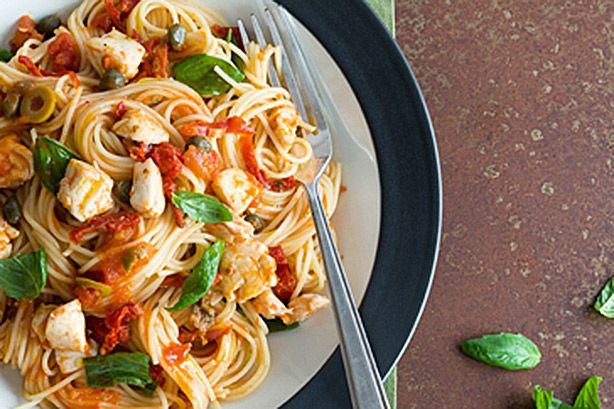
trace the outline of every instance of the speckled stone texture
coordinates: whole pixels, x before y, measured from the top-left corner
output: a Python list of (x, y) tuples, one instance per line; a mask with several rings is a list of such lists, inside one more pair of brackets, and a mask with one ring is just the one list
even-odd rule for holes
[[(413, 66), (428, 103), (439, 142), (444, 182), (444, 233), (438, 271), (427, 308), (412, 343), (399, 368), (399, 408), (532, 408), (531, 393), (535, 383), (554, 390), (557, 397), (571, 402), (583, 381), (591, 374), (604, 376), (601, 398), (605, 408), (614, 407), (614, 322), (598, 315), (591, 307), (596, 295), (614, 271), (614, 3), (610, 0), (558, 1), (462, 0), (397, 0), (397, 33), (399, 42)], [(478, 363), (462, 355), (457, 346), (463, 339), (500, 331), (521, 332), (533, 339), (544, 353), (539, 368), (523, 372), (508, 372)]]

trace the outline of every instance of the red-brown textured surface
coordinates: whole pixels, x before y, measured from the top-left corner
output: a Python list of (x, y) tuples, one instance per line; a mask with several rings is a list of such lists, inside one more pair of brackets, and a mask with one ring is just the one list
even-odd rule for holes
[[(614, 407), (614, 322), (598, 315), (590, 308), (597, 293), (614, 271), (614, 98), (613, 23), (614, 3), (610, 0), (563, 1), (455, 0), (401, 0), (397, 2), (398, 40), (413, 66), (428, 103), (438, 137), (444, 176), (444, 234), (438, 270), (429, 303), (414, 339), (399, 368), (399, 408), (532, 408), (530, 395), (535, 383), (554, 390), (561, 399), (572, 400), (580, 385), (591, 374), (603, 375), (602, 400), (605, 408)], [(473, 361), (459, 353), (458, 344), (463, 339), (499, 331), (523, 332), (540, 346), (544, 361), (538, 368), (524, 372), (506, 372)]]

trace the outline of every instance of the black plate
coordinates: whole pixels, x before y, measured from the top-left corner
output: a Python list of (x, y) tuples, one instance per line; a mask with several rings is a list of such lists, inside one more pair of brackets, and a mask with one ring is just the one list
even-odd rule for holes
[[(441, 214), (440, 171), (434, 134), (426, 106), (415, 78), (405, 58), (378, 18), (364, 2), (359, 0), (279, 0), (282, 4), (310, 30), (325, 47), (342, 69), (361, 105), (371, 130), (377, 155), (382, 189), (382, 216), (378, 252), (372, 278), (361, 308), (362, 317), (381, 373), (387, 374), (396, 362), (414, 331), (424, 306), (432, 281), (440, 234)], [(351, 408), (340, 355), (338, 349), (312, 380), (283, 406), (284, 409), (322, 408), (338, 409)]]

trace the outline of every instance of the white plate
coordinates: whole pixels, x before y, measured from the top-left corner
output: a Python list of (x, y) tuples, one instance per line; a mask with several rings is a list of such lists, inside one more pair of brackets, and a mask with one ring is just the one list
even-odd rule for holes
[[(357, 299), (362, 299), (367, 287), (375, 258), (380, 226), (380, 189), (378, 172), (371, 135), (358, 102), (347, 81), (333, 60), (311, 34), (302, 28), (300, 35), (309, 54), (314, 60), (324, 81), (328, 87), (352, 136), (347, 135), (335, 139), (335, 159), (343, 164), (343, 183), (348, 189), (342, 196), (333, 223), (337, 233), (340, 249), (353, 291)], [(247, 398), (222, 404), (225, 409), (264, 408), (278, 407), (292, 396), (314, 376), (334, 350), (338, 342), (332, 311), (324, 311), (316, 315), (294, 331), (270, 335), (269, 339), (272, 356), (272, 366), (266, 381)], [(68, 12), (80, 3), (73, 0), (59, 0), (43, 2), (39, 0), (20, 0), (4, 2), (0, 19), (0, 27), (9, 27), (1, 33), (4, 45), (12, 35), (16, 21), (22, 14), (30, 14), (36, 19), (59, 11)], [(24, 401), (21, 392), (22, 379), (17, 372), (5, 366), (0, 371), (0, 408), (8, 408)], [(256, 2), (252, 0), (199, 0), (205, 5), (219, 12), (232, 26), (237, 18), (246, 18), (254, 9)]]

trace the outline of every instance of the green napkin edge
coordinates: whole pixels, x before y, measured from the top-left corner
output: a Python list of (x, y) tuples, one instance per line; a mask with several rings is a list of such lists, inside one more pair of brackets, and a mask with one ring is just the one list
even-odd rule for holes
[[(368, 0), (368, 2), (374, 10), (380, 17), (382, 21), (394, 37), (396, 32), (395, 29), (395, 9), (394, 0)], [(397, 405), (397, 368), (394, 368), (384, 383), (385, 391), (391, 408), (396, 409)]]

